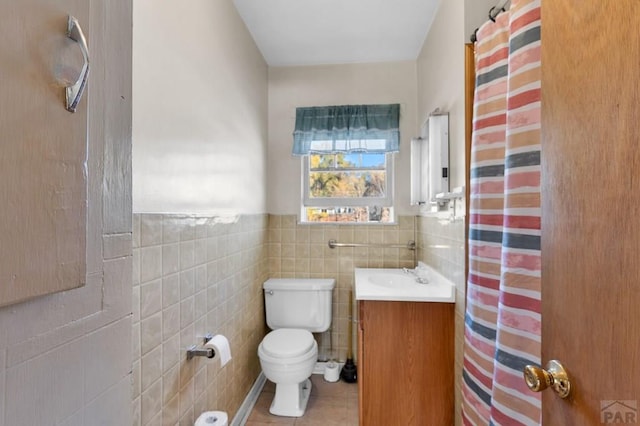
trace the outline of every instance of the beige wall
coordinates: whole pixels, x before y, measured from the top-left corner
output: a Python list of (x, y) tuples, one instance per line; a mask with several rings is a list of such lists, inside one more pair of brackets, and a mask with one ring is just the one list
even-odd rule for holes
[[(127, 425), (131, 423), (131, 352), (127, 349), (131, 341), (131, 160), (131, 2), (123, 0), (104, 2), (91, 1), (90, 19), (82, 24), (93, 52), (87, 96), (82, 99), (79, 109), (88, 108), (88, 155), (87, 279), (84, 287), (37, 298), (30, 301), (0, 308), (0, 426), (62, 424), (70, 426)], [(3, 244), (21, 243), (3, 240)], [(28, 218), (29, 211), (19, 212)]]
[(133, 123), (133, 196), (135, 212), (231, 215), (266, 212), (267, 76), (267, 66), (233, 5), (231, 0), (195, 0), (177, 3), (159, 2), (151, 0), (136, 0), (134, 4)]
[[(197, 0), (173, 4), (143, 0), (134, 2), (133, 199), (134, 221), (133, 278), (133, 425), (192, 424), (202, 411), (223, 409), (232, 419), (260, 371), (256, 348), (265, 332), (261, 286), (266, 279), (266, 152), (267, 130), (267, 66), (230, 0)], [(187, 362), (184, 348), (198, 343), (205, 333), (220, 333), (228, 336), (233, 354), (233, 360), (222, 369), (217, 359), (209, 362), (199, 358)]]
[(464, 5), (462, 0), (450, 0), (441, 2), (437, 15), (428, 34), (417, 61), (418, 75), (417, 85), (418, 101), (418, 125), (424, 123), (430, 113), (437, 108), (449, 113), (450, 121), (450, 185), (451, 189), (464, 184), (464, 37), (463, 23), (464, 17)]
[(416, 67), (414, 61), (400, 62), (299, 67), (273, 67), (269, 69), (269, 99), (268, 192), (267, 197), (269, 214), (299, 215), (301, 191), (301, 159), (291, 155), (292, 145), (292, 135), (295, 123), (295, 107), (312, 106), (358, 104), (378, 104), (399, 103), (401, 107), (400, 132), (401, 136), (400, 153), (396, 155), (395, 206), (397, 215), (403, 215), (415, 213), (410, 206), (409, 162), (410, 158), (409, 146), (411, 137), (416, 136)]
[[(225, 410), (232, 419), (261, 370), (256, 350), (265, 332), (262, 284), (267, 278), (267, 260), (266, 245), (267, 215), (245, 215), (230, 223), (222, 223), (217, 218), (170, 215), (134, 214), (133, 289), (133, 425), (191, 425), (202, 412), (212, 410)], [(185, 348), (200, 343), (206, 333), (223, 334), (229, 339), (233, 359), (222, 368), (217, 357), (212, 360), (198, 357), (187, 361)]]

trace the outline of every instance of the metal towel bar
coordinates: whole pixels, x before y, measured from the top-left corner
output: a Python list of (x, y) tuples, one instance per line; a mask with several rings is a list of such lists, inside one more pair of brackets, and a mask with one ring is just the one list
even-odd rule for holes
[(363, 243), (339, 243), (334, 239), (328, 240), (328, 246), (332, 249), (339, 247), (364, 247), (387, 248), (402, 248), (410, 250), (416, 250), (416, 245), (415, 241), (411, 240), (404, 244), (385, 244)]

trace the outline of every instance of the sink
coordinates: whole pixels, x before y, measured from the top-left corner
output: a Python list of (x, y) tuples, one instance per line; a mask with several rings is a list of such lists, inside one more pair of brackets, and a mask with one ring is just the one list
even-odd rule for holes
[(416, 284), (415, 276), (411, 276), (406, 273), (402, 275), (395, 273), (382, 273), (378, 274), (374, 273), (367, 277), (370, 283), (377, 286), (387, 287), (393, 289), (402, 286), (411, 286)]
[(432, 268), (427, 266), (429, 280), (427, 284), (418, 283), (415, 276), (400, 269), (376, 268), (355, 268), (355, 286), (356, 300), (408, 301), (421, 302), (432, 302), (453, 303), (455, 299), (455, 288), (452, 282), (446, 279)]

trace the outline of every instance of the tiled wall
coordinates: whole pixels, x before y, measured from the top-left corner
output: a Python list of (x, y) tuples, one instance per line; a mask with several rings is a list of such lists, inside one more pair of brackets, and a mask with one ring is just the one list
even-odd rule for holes
[(461, 402), (461, 389), (464, 333), (465, 295), (465, 253), (464, 220), (460, 219), (452, 221), (446, 218), (440, 218), (433, 216), (423, 217), (419, 216), (417, 223), (418, 259), (435, 268), (456, 285), (455, 328), (455, 388), (456, 426), (461, 424), (460, 410)]
[[(172, 215), (135, 214), (134, 218), (133, 281), (133, 425), (192, 425), (201, 412), (209, 410), (224, 410), (232, 419), (260, 371), (257, 348), (265, 333), (262, 284), (267, 277), (266, 241), (268, 220), (266, 215), (241, 216), (228, 224), (214, 218), (200, 218)], [(207, 332), (224, 335), (229, 338), (233, 359), (222, 369), (218, 359), (210, 360), (199, 357), (187, 362), (185, 348), (199, 342)]]
[[(366, 225), (298, 224), (296, 215), (269, 215), (268, 259), (270, 276), (278, 278), (336, 278), (336, 287), (333, 293), (333, 314), (331, 335), (327, 333), (317, 336), (319, 341), (319, 359), (335, 358), (344, 361), (347, 354), (348, 339), (349, 293), (353, 287), (354, 271), (355, 267), (390, 268), (415, 267), (415, 251), (398, 248), (328, 248), (328, 240), (334, 239), (342, 243), (403, 244), (416, 239), (415, 227), (416, 219), (412, 216), (399, 216), (397, 225)], [(355, 325), (352, 332), (355, 337), (356, 329)], [(329, 348), (333, 342), (333, 351)]]
[(130, 423), (130, 411), (131, 353), (120, 348), (131, 340), (131, 233), (105, 233), (101, 239), (89, 241), (89, 253), (103, 253), (97, 261), (98, 272), (89, 273), (84, 287), (33, 299), (26, 302), (0, 308), (0, 426), (56, 424), (68, 426), (126, 424)]
[[(227, 411), (232, 419), (260, 371), (257, 348), (265, 332), (262, 284), (268, 277), (335, 278), (337, 283), (333, 298), (332, 332), (318, 335), (320, 359), (347, 359), (349, 294), (353, 285), (354, 267), (393, 268), (414, 267), (418, 259), (437, 269), (456, 284), (456, 335), (455, 342), (456, 406), (459, 407), (464, 325), (464, 222), (434, 217), (400, 216), (397, 225), (367, 225), (299, 224), (295, 215), (264, 215), (242, 216), (232, 223), (221, 223), (212, 218), (141, 214), (134, 215), (133, 284), (133, 399), (134, 425), (191, 425), (200, 412), (215, 409)], [(199, 359), (186, 361), (184, 350), (207, 332), (222, 333), (230, 339), (234, 359), (221, 369), (218, 362)], [(345, 242), (378, 244), (383, 243), (403, 244), (410, 240), (417, 241), (418, 250), (370, 248), (328, 248), (329, 239)], [(461, 420), (456, 407), (457, 424)]]

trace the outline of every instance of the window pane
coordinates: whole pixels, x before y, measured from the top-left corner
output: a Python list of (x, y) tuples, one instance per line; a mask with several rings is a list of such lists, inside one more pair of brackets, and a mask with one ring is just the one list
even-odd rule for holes
[(384, 169), (386, 165), (385, 160), (385, 154), (352, 153), (354, 154), (316, 154), (310, 155), (310, 169), (342, 169), (346, 168), (351, 169), (356, 168), (369, 169), (373, 168)]
[(388, 154), (378, 154), (355, 152), (353, 153), (312, 154), (307, 157), (307, 162), (304, 168), (307, 174), (305, 187), (307, 191), (303, 196), (303, 222), (374, 223), (393, 223), (393, 202), (387, 190), (392, 183), (392, 163), (386, 162), (392, 157)]
[(361, 158), (362, 154), (356, 153), (354, 154), (344, 154), (344, 159), (342, 162), (343, 165), (339, 165), (339, 166), (346, 167), (360, 167), (361, 165)]
[(335, 154), (315, 154), (310, 156), (309, 163), (311, 169), (324, 168), (322, 169), (329, 168), (334, 168), (334, 164)]
[(362, 167), (380, 167), (385, 168), (385, 154), (364, 154), (362, 160)]
[(372, 207), (342, 207), (326, 208), (306, 207), (306, 222), (341, 222), (364, 223), (378, 222), (379, 223), (388, 223), (392, 221), (392, 209), (388, 207), (382, 207), (376, 206)]
[(339, 172), (310, 172), (309, 177), (309, 190), (311, 198), (351, 198), (384, 197), (386, 189), (386, 171), (351, 171), (347, 172), (341, 171)]

